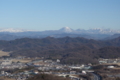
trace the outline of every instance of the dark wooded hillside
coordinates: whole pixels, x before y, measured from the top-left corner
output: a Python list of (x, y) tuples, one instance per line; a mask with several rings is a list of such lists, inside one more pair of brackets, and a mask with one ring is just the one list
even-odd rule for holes
[(18, 39), (10, 41), (0, 41), (0, 49), (6, 51), (12, 51), (11, 56), (21, 56), (38, 57), (44, 57), (50, 59), (57, 60), (55, 59), (59, 59), (63, 62), (62, 63), (78, 64), (76, 63), (96, 63), (98, 58), (113, 58), (120, 57), (120, 37), (117, 38), (112, 40), (103, 41), (99, 41), (91, 39), (79, 38), (81, 37), (74, 38), (66, 37), (62, 38), (58, 38), (46, 37), (48, 38), (38, 39), (34, 39), (26, 38)]

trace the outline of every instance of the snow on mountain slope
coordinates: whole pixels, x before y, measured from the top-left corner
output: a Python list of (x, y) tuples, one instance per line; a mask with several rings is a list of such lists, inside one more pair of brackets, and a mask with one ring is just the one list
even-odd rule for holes
[(59, 30), (60, 31), (68, 33), (75, 31), (74, 30), (68, 27), (64, 27)]
[(15, 29), (11, 28), (5, 29), (0, 29), (0, 32), (8, 32), (12, 33), (25, 32), (29, 32), (27, 31), (32, 32), (40, 32), (44, 34), (51, 34), (49, 33), (54, 34), (59, 33), (57, 34), (62, 33), (68, 33), (81, 34), (112, 34), (110, 35), (120, 33), (120, 30), (104, 29), (98, 28), (97, 28), (85, 30), (86, 29), (80, 29), (74, 30), (68, 27), (64, 27), (58, 30), (54, 30), (44, 31), (34, 31), (19, 29)]
[(120, 33), (120, 31), (118, 30), (106, 29), (99, 28), (95, 28), (93, 29), (83, 30), (79, 29), (76, 31), (81, 32), (92, 34), (111, 34)]
[[(58, 30), (41, 31), (34, 31), (19, 29), (15, 29), (11, 28), (7, 29), (0, 29), (1, 38), (0, 40), (10, 40), (20, 38), (26, 37), (33, 38), (43, 38), (48, 36), (57, 37), (63, 37), (67, 36), (72, 37), (83, 37), (91, 39), (103, 39), (111, 36), (115, 34), (120, 34), (120, 30), (119, 30), (103, 29), (99, 28), (84, 30), (86, 29), (80, 29), (74, 30), (68, 27), (64, 27)], [(9, 38), (10, 36), (11, 34), (11, 38)]]
[(12, 33), (21, 32), (25, 32), (30, 30), (17, 29), (9, 28), (7, 29), (0, 29), (0, 32), (8, 32)]

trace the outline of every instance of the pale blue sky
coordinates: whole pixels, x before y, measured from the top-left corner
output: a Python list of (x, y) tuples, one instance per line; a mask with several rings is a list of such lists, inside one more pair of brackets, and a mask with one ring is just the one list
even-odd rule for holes
[(116, 29), (120, 29), (120, 0), (0, 0), (0, 28), (16, 28), (34, 30), (41, 30), (39, 31), (48, 30), (54, 30), (59, 29), (63, 27), (67, 26), (71, 28), (76, 29), (80, 28), (80, 29), (99, 28), (107, 28)]

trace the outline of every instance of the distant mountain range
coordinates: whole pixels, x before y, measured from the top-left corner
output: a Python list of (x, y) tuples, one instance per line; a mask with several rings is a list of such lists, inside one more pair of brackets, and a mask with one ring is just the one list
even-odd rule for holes
[[(70, 37), (82, 37), (90, 39), (112, 39), (120, 36), (120, 32), (119, 30), (103, 29), (98, 28), (86, 30), (82, 29), (79, 29), (75, 30), (68, 27), (64, 27), (58, 30), (54, 30), (42, 31), (34, 31), (19, 29), (12, 29), (14, 28), (6, 29), (0, 29), (0, 40), (13, 40), (19, 38), (26, 38), (24, 37), (33, 38), (43, 38), (48, 37), (48, 36), (57, 38), (69, 36)], [(113, 35), (115, 34), (116, 36)]]

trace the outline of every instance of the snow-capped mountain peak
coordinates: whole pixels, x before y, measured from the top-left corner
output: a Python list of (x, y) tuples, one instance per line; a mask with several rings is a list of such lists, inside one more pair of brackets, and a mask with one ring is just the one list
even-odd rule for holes
[(64, 27), (59, 30), (65, 32), (70, 33), (68, 32), (73, 32), (73, 29), (72, 29), (68, 27)]

